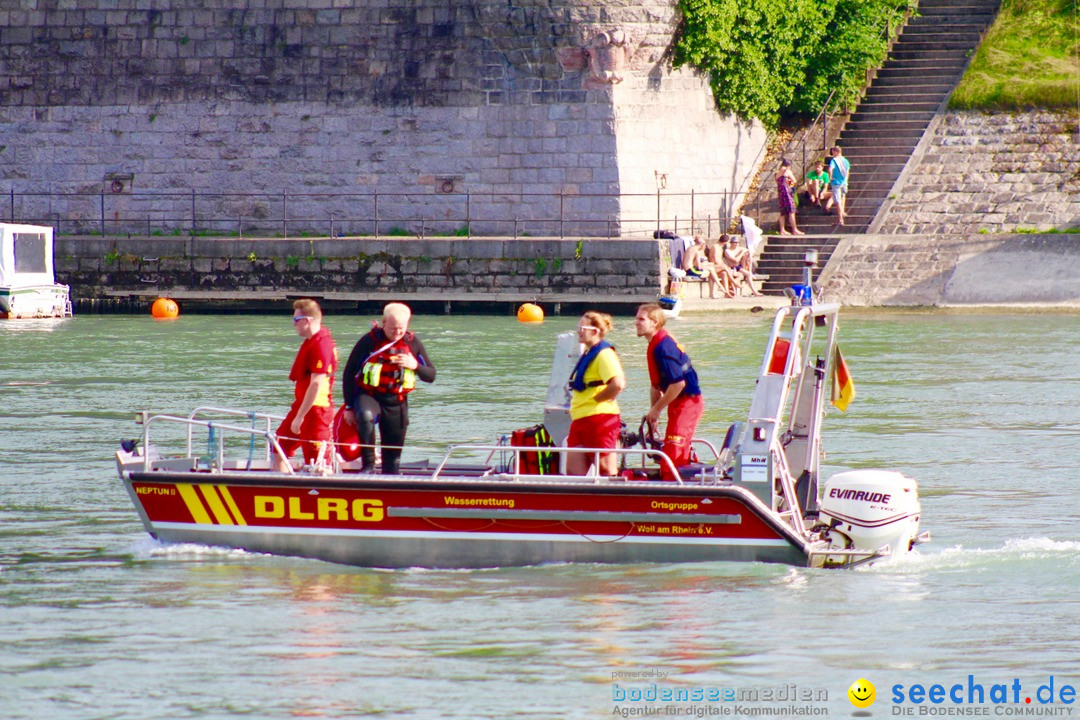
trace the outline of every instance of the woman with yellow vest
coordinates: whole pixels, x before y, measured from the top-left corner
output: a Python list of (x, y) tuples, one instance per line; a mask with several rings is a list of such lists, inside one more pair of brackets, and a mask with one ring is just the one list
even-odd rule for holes
[[(567, 447), (616, 448), (621, 427), (620, 410), (615, 399), (626, 386), (625, 376), (615, 349), (604, 338), (613, 327), (612, 316), (590, 310), (582, 316), (578, 325), (578, 340), (585, 348), (571, 375), (569, 385), (572, 392), (570, 409), (571, 423), (567, 440)], [(583, 475), (587, 473), (595, 457), (595, 453), (568, 453), (567, 473), (571, 475)], [(599, 475), (612, 476), (618, 472), (615, 453), (601, 453), (599, 465)]]

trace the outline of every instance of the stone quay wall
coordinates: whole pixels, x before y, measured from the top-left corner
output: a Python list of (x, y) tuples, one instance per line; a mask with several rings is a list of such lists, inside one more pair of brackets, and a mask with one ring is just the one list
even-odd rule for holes
[[(1076, 111), (1037, 111), (1018, 113), (951, 112), (939, 119), (926, 144), (901, 178), (879, 226), (881, 233), (898, 234), (1008, 233), (1029, 230), (1061, 230), (1080, 227), (1080, 133)], [(857, 187), (857, 168), (853, 169), (852, 184)]]
[(992, 305), (1080, 308), (1080, 234), (965, 235), (947, 234), (910, 236), (872, 235), (843, 237), (817, 281), (822, 287), (824, 300), (852, 306), (931, 306), (954, 307)]
[[(519, 238), (477, 239), (351, 238), (323, 239), (152, 238), (57, 236), (55, 250), (56, 279), (70, 285), (77, 308), (145, 309), (147, 300), (164, 295), (209, 309), (261, 309), (298, 296), (319, 296), (328, 307), (349, 308), (375, 306), (397, 298), (431, 310), (513, 308), (526, 300), (558, 305), (623, 308), (656, 299), (670, 267), (666, 241)], [(1077, 234), (861, 236), (843, 236), (827, 265), (814, 280), (822, 289), (821, 299), (849, 306), (956, 307), (990, 305), (1080, 308), (1080, 245)], [(687, 301), (689, 311), (747, 309), (751, 305), (723, 300), (699, 300), (693, 293)]]
[(765, 130), (717, 113), (705, 78), (671, 68), (665, 54), (679, 21), (676, 0), (461, 0), (388, 0), (350, 4), (335, 0), (277, 0), (267, 3), (220, 0), (27, 0), (0, 5), (0, 191), (10, 197), (0, 214), (15, 220), (63, 225), (65, 232), (88, 233), (105, 221), (109, 234), (190, 228), (195, 214), (199, 230), (269, 235), (289, 221), (289, 233), (325, 232), (330, 220), (342, 235), (370, 234), (396, 226), (415, 234), (459, 231), (467, 224), (474, 235), (647, 236), (661, 215), (664, 225), (712, 222), (731, 213), (765, 151)]
[(328, 239), (108, 238), (59, 236), (54, 247), (57, 280), (70, 285), (76, 304), (131, 298), (141, 301), (162, 295), (202, 305), (261, 307), (270, 302), (298, 296), (316, 296), (333, 305), (348, 306), (396, 299), (424, 303), (460, 303), (484, 305), (530, 301), (619, 305), (655, 300), (661, 281), (661, 252), (666, 253), (666, 241), (511, 239)]

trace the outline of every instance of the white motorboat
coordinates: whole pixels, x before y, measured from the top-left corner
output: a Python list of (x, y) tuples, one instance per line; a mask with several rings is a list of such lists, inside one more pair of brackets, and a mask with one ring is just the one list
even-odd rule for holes
[(60, 318), (72, 316), (69, 286), (54, 282), (53, 227), (0, 223), (0, 318)]
[[(808, 304), (781, 308), (774, 319), (746, 421), (732, 424), (722, 444), (695, 438), (699, 461), (687, 467), (671, 468), (669, 458), (641, 434), (624, 433), (621, 474), (612, 478), (559, 474), (567, 425), (564, 383), (580, 350), (572, 332), (559, 337), (543, 422), (552, 442), (451, 446), (432, 460), (402, 464), (401, 475), (375, 475), (337, 453), (326, 462), (275, 472), (271, 461), (281, 450), (272, 430), (281, 418), (227, 409), (199, 408), (186, 417), (139, 412), (142, 439), (124, 442), (116, 454), (118, 473), (149, 534), (163, 541), (215, 545), (365, 566), (461, 568), (528, 565), (549, 562), (661, 562), (760, 561), (819, 567), (846, 567), (906, 553), (929, 535), (919, 533), (920, 505), (915, 481), (894, 471), (860, 470), (838, 473), (818, 488), (822, 422), (835, 367), (846, 367), (835, 350), (838, 306)], [(676, 481), (660, 481), (659, 465), (667, 464)], [(171, 442), (178, 452), (167, 457), (159, 441)]]

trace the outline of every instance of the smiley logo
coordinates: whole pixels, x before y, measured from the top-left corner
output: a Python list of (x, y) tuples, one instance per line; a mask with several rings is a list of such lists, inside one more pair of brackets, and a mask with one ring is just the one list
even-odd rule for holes
[(876, 699), (876, 690), (873, 684), (865, 679), (860, 678), (849, 687), (848, 692), (848, 697), (853, 706), (860, 708), (866, 708), (873, 704)]

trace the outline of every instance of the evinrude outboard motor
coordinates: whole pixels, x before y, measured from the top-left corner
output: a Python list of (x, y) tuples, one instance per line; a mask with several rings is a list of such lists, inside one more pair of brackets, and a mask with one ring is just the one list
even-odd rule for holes
[(820, 504), (818, 530), (833, 548), (845, 550), (863, 550), (883, 556), (901, 555), (909, 551), (913, 545), (929, 538), (918, 534), (919, 520), (921, 509), (915, 481), (898, 472), (882, 470), (855, 470), (832, 475), (826, 482)]

